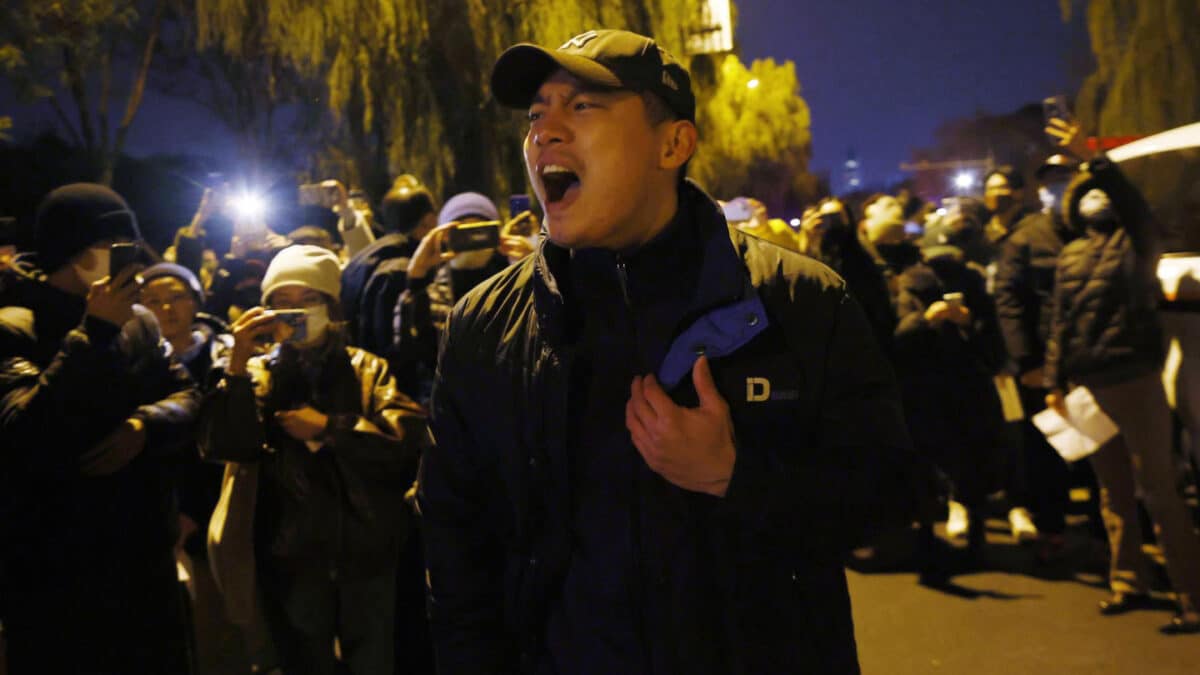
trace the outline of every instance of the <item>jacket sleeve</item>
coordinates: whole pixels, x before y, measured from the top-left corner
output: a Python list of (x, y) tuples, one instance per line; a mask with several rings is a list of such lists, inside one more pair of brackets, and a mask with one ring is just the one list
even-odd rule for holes
[(910, 271), (900, 275), (897, 280), (898, 290), (896, 297), (896, 309), (897, 319), (893, 344), (895, 359), (910, 368), (917, 369), (935, 353), (938, 347), (939, 329), (925, 319), (925, 312), (932, 303), (931, 299), (938, 289), (932, 289), (923, 274), (918, 275)]
[(464, 409), (459, 404), (460, 387), (467, 386), (465, 363), (455, 347), (455, 328), (453, 316), (444, 335), (432, 405), (432, 428), (435, 444), (422, 457), (418, 478), (418, 499), (425, 550), (430, 624), (438, 672), (444, 675), (517, 672), (514, 641), (504, 628), (503, 605), (505, 547), (488, 519), (494, 506), (488, 498), (488, 490), (499, 484), (497, 468), (480, 459), (480, 449), (467, 426)]
[(1040, 306), (1030, 280), (1031, 268), (1030, 248), (1010, 238), (1002, 245), (997, 262), (995, 297), (997, 317), (1007, 350), (1011, 367), (1015, 368), (1016, 373), (1025, 373), (1042, 365), (1043, 356), (1039, 351), (1038, 325), (1035, 312), (1029, 310)]
[[(837, 307), (821, 367), (822, 388), (814, 447), (798, 448), (782, 466), (768, 466), (763, 453), (738, 452), (728, 490), (717, 510), (730, 526), (739, 530), (762, 528), (766, 523), (794, 523), (801, 518), (814, 527), (801, 543), (826, 555), (839, 553), (859, 539), (861, 532), (872, 524), (888, 520), (888, 510), (897, 510), (900, 493), (912, 488), (899, 478), (915, 466), (896, 385), (890, 367), (873, 339), (865, 315), (853, 300), (843, 294)], [(823, 515), (815, 520), (805, 516), (815, 512)]]
[(1006, 346), (998, 323), (996, 301), (987, 291), (987, 280), (981, 275), (969, 275), (968, 281), (974, 288), (967, 296), (971, 313), (971, 329), (968, 336), (972, 351), (995, 373), (1002, 372), (1007, 358)]
[(203, 404), (199, 426), (198, 443), (201, 455), (205, 460), (246, 462), (261, 458), (266, 442), (265, 428), (260, 415), (252, 381), (249, 376), (238, 376), (226, 375), (206, 397)]
[(359, 211), (351, 209), (349, 214), (345, 213), (339, 214), (338, 227), (348, 258), (352, 258), (375, 241), (374, 235), (365, 217)]
[(174, 252), (175, 262), (191, 271), (199, 278), (203, 264), (204, 243), (200, 237), (188, 236), (184, 234), (185, 229), (181, 228), (175, 239)]
[(1061, 371), (1062, 348), (1066, 336), (1067, 324), (1065, 318), (1069, 308), (1069, 296), (1063, 287), (1063, 267), (1060, 256), (1060, 261), (1056, 270), (1053, 297), (1053, 305), (1051, 323), (1047, 341), (1043, 378), (1045, 388), (1050, 390), (1059, 389), (1065, 389), (1066, 382)]
[(147, 434), (146, 448), (157, 455), (176, 455), (194, 447), (194, 436), (201, 400), (200, 391), (185, 367), (174, 359), (168, 359), (164, 356), (160, 377), (161, 384), (159, 388), (162, 398), (154, 402), (139, 406), (132, 416), (144, 422)]
[(1116, 164), (1106, 157), (1102, 157), (1089, 163), (1089, 171), (1096, 177), (1099, 184), (1108, 195), (1121, 225), (1128, 234), (1137, 257), (1138, 279), (1158, 287), (1157, 269), (1162, 247), (1157, 225), (1150, 208), (1140, 191), (1129, 180)]
[(395, 307), (394, 335), (393, 349), (390, 355), (396, 367), (408, 371), (416, 368), (417, 364), (425, 363), (431, 366), (437, 363), (439, 333), (433, 321), (432, 306), (428, 289), (434, 278), (432, 274), (424, 279), (408, 279), (408, 288), (401, 293)]
[(423, 442), (425, 417), (420, 407), (397, 389), (395, 382), (383, 359), (375, 359), (375, 367), (363, 369), (359, 376), (367, 380), (360, 383), (364, 391), (364, 415), (333, 416), (327, 436), (329, 446), (342, 457), (357, 462), (388, 463), (411, 467), (415, 464), (420, 446)]
[(102, 439), (130, 415), (127, 403), (129, 357), (120, 347), (120, 330), (117, 326), (92, 317), (86, 317), (81, 325), (68, 333), (55, 357), (46, 368), (40, 369), (25, 359), (10, 357), (5, 360), (3, 379), (0, 383), (0, 431), (6, 450), (22, 452), (21, 462), (35, 469), (61, 468), (75, 463), (77, 454)]

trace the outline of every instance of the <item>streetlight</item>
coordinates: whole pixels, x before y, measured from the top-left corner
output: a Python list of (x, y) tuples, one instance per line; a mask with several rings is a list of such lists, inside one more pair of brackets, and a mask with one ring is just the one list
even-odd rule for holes
[(954, 179), (954, 185), (961, 191), (965, 191), (971, 188), (975, 183), (975, 179), (972, 173), (963, 171), (956, 175)]
[(752, 78), (754, 79), (749, 80), (747, 84), (747, 89), (755, 89), (759, 86), (760, 82), (757, 78)]

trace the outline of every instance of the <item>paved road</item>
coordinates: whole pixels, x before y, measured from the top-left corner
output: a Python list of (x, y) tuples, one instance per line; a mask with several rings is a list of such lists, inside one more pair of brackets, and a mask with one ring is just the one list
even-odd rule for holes
[(916, 573), (904, 570), (872, 573), (848, 572), (862, 669), (866, 675), (902, 675), (923, 673), (987, 675), (1064, 674), (1200, 674), (1200, 636), (1162, 637), (1156, 629), (1173, 615), (1169, 599), (1162, 594), (1163, 609), (1105, 618), (1097, 613), (1095, 604), (1106, 596), (1103, 573), (1103, 544), (1091, 543), (1083, 526), (1070, 529), (1068, 554), (1058, 565), (1038, 565), (1033, 550), (1017, 546), (1003, 530), (1004, 522), (990, 521), (989, 545), (980, 568), (955, 575), (948, 586), (940, 590), (918, 586)]

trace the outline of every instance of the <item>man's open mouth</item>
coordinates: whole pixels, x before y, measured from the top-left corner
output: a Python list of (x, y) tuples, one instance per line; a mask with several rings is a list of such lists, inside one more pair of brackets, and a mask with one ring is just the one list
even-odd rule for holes
[(580, 181), (576, 173), (564, 167), (557, 165), (548, 165), (542, 171), (542, 181), (548, 205), (563, 200), (570, 189), (579, 185)]

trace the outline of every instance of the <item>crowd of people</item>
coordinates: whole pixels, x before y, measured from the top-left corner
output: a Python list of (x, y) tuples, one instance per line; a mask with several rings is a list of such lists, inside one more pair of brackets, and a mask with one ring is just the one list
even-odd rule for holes
[(505, 53), (492, 76), (497, 101), (530, 112), (526, 159), (543, 218), (514, 198), (506, 214), (478, 191), (438, 198), (414, 176), (400, 176), (378, 203), (332, 179), (299, 190), (324, 216), (291, 224), (231, 209), (228, 191), (206, 190), (194, 216), (160, 255), (143, 243), (137, 218), (121, 195), (102, 185), (72, 183), (46, 194), (37, 212), (34, 242), (0, 269), (0, 611), (9, 672), (185, 673), (220, 660), (227, 672), (432, 672), (435, 655), (440, 672), (794, 672), (798, 664), (824, 664), (823, 673), (857, 670), (842, 563), (887, 527), (915, 528), (922, 583), (940, 584), (951, 572), (934, 525), (979, 555), (991, 497), (1002, 492), (1012, 535), (1048, 562), (1063, 554), (1072, 472), (1030, 420), (1043, 407), (1065, 412), (1067, 391), (1085, 386), (1121, 433), (1090, 457), (1112, 560), (1104, 615), (1150, 606), (1150, 575), (1140, 545), (1138, 495), (1153, 521), (1179, 610), (1164, 632), (1200, 633), (1200, 538), (1179, 487), (1169, 408), (1160, 382), (1163, 353), (1153, 220), (1143, 198), (1113, 163), (1088, 151), (1075, 124), (1054, 122), (1064, 150), (1036, 171), (1040, 209), (1020, 172), (1003, 166), (986, 175), (984, 196), (928, 205), (905, 195), (820, 200), (792, 227), (746, 196), (717, 203), (683, 177), (697, 138), (688, 74), (649, 39), (618, 31), (590, 31), (553, 50), (524, 45)]

